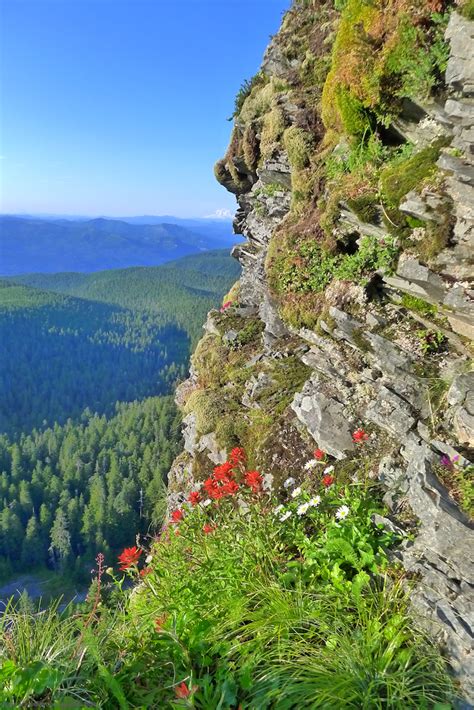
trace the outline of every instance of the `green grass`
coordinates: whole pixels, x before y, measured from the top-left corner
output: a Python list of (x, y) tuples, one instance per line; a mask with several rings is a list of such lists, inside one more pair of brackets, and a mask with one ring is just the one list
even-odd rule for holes
[[(364, 476), (360, 484), (338, 483), (338, 464), (334, 470), (335, 482), (325, 493), (321, 481), (322, 468), (307, 473), (292, 471), (303, 489), (294, 499), (284, 487), (274, 493), (252, 492), (244, 480), (245, 466), (233, 463), (233, 473), (244, 507), (231, 495), (202, 508), (198, 506), (186, 511), (180, 523), (171, 525), (152, 546), (145, 564), (142, 550), (139, 565), (132, 565), (127, 574), (142, 583), (132, 590), (123, 590), (123, 575), (109, 571), (115, 583), (107, 584), (101, 574), (101, 591), (90, 592), (90, 601), (72, 615), (53, 606), (43, 614), (32, 608), (10, 605), (2, 619), (0, 698), (6, 708), (42, 704), (49, 707), (91, 706), (98, 708), (193, 707), (202, 710), (222, 708), (294, 710), (301, 707), (379, 708), (397, 710), (428, 708), (451, 699), (452, 687), (440, 654), (410, 616), (409, 595), (388, 565), (387, 548), (397, 541), (372, 523), (372, 514), (380, 508), (377, 491)], [(300, 516), (297, 509), (320, 493), (322, 499)], [(348, 517), (338, 522), (335, 515), (342, 505), (348, 505)], [(183, 686), (189, 695), (185, 703), (177, 697)], [(147, 574), (139, 577), (138, 568), (146, 565)], [(284, 510), (291, 513), (287, 520), (280, 520)], [(279, 499), (284, 509), (274, 511)]]

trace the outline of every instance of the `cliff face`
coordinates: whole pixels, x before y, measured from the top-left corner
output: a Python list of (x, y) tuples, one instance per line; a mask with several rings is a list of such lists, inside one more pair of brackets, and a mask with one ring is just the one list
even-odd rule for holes
[[(474, 378), (470, 358), (474, 326), (471, 286), (474, 237), (474, 27), (472, 4), (456, 7), (441, 1), (422, 2), (394, 0), (374, 5), (357, 0), (334, 3), (310, 0), (293, 5), (266, 51), (260, 71), (237, 96), (233, 135), (226, 155), (216, 166), (216, 178), (238, 198), (234, 229), (248, 240), (233, 251), (243, 268), (242, 277), (225, 300), (226, 308), (209, 313), (204, 335), (193, 357), (190, 378), (178, 390), (177, 399), (184, 412), (185, 452), (175, 461), (168, 480), (171, 505), (181, 504), (196, 481), (205, 479), (214, 465), (224, 461), (229, 446), (245, 446), (252, 464), (263, 472), (268, 486), (287, 477), (305, 478), (304, 465), (316, 446), (334, 458), (336, 475), (349, 480), (363, 472), (382, 483), (389, 515), (381, 522), (410, 534), (394, 554), (418, 582), (412, 602), (444, 645), (467, 698), (474, 698), (472, 653), (473, 593), (472, 469), (468, 458), (474, 442)], [(352, 435), (361, 426), (370, 434), (368, 450), (358, 446)]]

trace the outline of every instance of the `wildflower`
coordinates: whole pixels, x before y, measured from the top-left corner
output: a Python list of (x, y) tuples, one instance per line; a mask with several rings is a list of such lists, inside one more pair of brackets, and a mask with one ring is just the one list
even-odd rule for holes
[(353, 433), (352, 438), (355, 443), (362, 443), (368, 439), (368, 434), (361, 428), (359, 428)]
[(306, 513), (310, 507), (310, 504), (308, 503), (304, 503), (299, 506), (296, 511), (299, 516), (306, 514)]
[(328, 474), (326, 475), (324, 475), (322, 479), (322, 483), (325, 488), (329, 488), (334, 482), (334, 477)]
[(220, 488), (220, 492), (222, 492), (222, 495), (234, 495), (238, 492), (239, 488), (239, 485), (233, 480), (227, 480)]
[(322, 460), (325, 456), (325, 452), (319, 448), (317, 448), (314, 452), (314, 458), (319, 461), (320, 460)]
[(213, 477), (215, 481), (226, 481), (229, 477), (233, 475), (232, 470), (232, 463), (229, 461), (215, 467), (214, 470)]
[(344, 505), (343, 504), (336, 512), (336, 518), (339, 520), (344, 520), (349, 514), (350, 510), (348, 506)]
[(177, 698), (183, 699), (187, 698), (190, 695), (191, 691), (188, 687), (184, 681), (173, 689)]
[(283, 522), (287, 520), (291, 515), (292, 514), (291, 511), (287, 511), (287, 512), (283, 514), (280, 518), (280, 521)]
[(284, 511), (284, 506), (283, 504), (279, 504), (273, 511), (275, 515), (279, 514), (283, 509)]
[(320, 504), (321, 500), (321, 497), (318, 495), (310, 499), (309, 504), (312, 507), (316, 507)]
[(315, 459), (311, 459), (306, 463), (304, 467), (306, 471), (311, 470), (318, 464), (318, 461)]
[(232, 304), (232, 301), (227, 301), (221, 306), (220, 311), (221, 313), (226, 311)]
[(202, 507), (207, 507), (212, 504), (212, 500), (208, 498), (209, 499), (204, 500), (202, 504), (204, 506)]
[(194, 491), (192, 492), (191, 492), (188, 498), (189, 501), (193, 507), (199, 503), (201, 499), (200, 495), (198, 491)]
[(288, 489), (291, 486), (295, 483), (295, 479), (291, 477), (290, 477), (286, 479), (283, 485), (284, 485), (284, 487)]
[(163, 615), (159, 617), (154, 620), (154, 625), (155, 631), (159, 633), (162, 630), (163, 626), (167, 619), (168, 614), (163, 614)]
[(334, 466), (329, 466), (325, 468), (323, 472), (325, 474), (329, 474), (333, 472), (334, 470)]
[(171, 513), (171, 517), (172, 521), (176, 523), (180, 521), (184, 516), (184, 514), (182, 510), (178, 509)]
[(209, 534), (213, 532), (216, 528), (218, 526), (207, 523), (203, 525), (203, 531), (205, 534)]
[(150, 567), (145, 567), (140, 571), (140, 575), (141, 577), (145, 577), (146, 576), (152, 572), (152, 568)]
[(234, 466), (240, 463), (245, 463), (246, 459), (246, 454), (244, 449), (240, 447), (236, 447), (231, 450), (230, 456), (230, 460)]
[(261, 475), (258, 471), (250, 471), (245, 474), (244, 478), (245, 482), (252, 490), (252, 492), (257, 493), (261, 490), (261, 487), (263, 479)]
[(457, 455), (452, 458), (449, 457), (449, 455), (445, 454), (440, 458), (440, 464), (446, 468), (452, 470), (459, 460), (459, 455)]
[(152, 555), (149, 554), (145, 559), (145, 563), (147, 564), (151, 563), (153, 559)]
[(123, 571), (129, 568), (137, 563), (142, 552), (135, 546), (129, 548), (125, 548), (122, 553), (118, 557), (120, 564), (120, 570)]
[(297, 496), (301, 495), (302, 491), (301, 487), (296, 487), (291, 493), (291, 497), (294, 498), (299, 497)]

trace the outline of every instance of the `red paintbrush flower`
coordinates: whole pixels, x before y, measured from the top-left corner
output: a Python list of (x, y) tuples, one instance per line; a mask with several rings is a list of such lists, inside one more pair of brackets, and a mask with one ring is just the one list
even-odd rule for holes
[(321, 460), (324, 458), (325, 454), (325, 452), (319, 448), (317, 448), (314, 452), (314, 458), (317, 460)]
[(120, 570), (123, 571), (127, 569), (133, 565), (137, 564), (142, 552), (135, 546), (129, 548), (125, 548), (122, 553), (118, 557), (120, 564)]
[(145, 577), (146, 576), (152, 572), (152, 568), (150, 567), (145, 567), (140, 571), (140, 575), (141, 577)]
[(171, 513), (171, 517), (172, 521), (176, 523), (183, 519), (184, 515), (183, 511), (179, 509), (177, 509)]
[(194, 491), (189, 494), (188, 501), (194, 506), (198, 504), (200, 502), (201, 498), (201, 497), (198, 491)]
[(191, 692), (185, 682), (182, 682), (180, 685), (176, 686), (174, 690), (177, 697), (185, 699), (189, 696)]
[(333, 476), (329, 474), (327, 474), (323, 476), (322, 481), (323, 484), (326, 488), (331, 486), (334, 482), (334, 480), (335, 480)]
[(230, 457), (231, 464), (235, 466), (241, 463), (245, 463), (246, 459), (246, 454), (244, 449), (240, 447), (236, 447), (231, 450)]
[(250, 471), (245, 474), (244, 478), (245, 482), (252, 490), (255, 493), (260, 492), (263, 481), (261, 474), (257, 471)]
[(239, 486), (235, 481), (231, 479), (222, 484), (222, 485), (219, 489), (223, 496), (225, 495), (229, 496), (234, 495), (238, 492), (239, 488)]
[(213, 532), (216, 528), (218, 526), (206, 523), (203, 527), (203, 531), (205, 534), (209, 534)]
[(213, 477), (215, 481), (226, 481), (229, 477), (233, 475), (232, 470), (232, 463), (229, 461), (221, 465), (214, 467)]
[(367, 440), (368, 438), (368, 434), (361, 428), (359, 428), (353, 433), (352, 438), (355, 443), (361, 443)]

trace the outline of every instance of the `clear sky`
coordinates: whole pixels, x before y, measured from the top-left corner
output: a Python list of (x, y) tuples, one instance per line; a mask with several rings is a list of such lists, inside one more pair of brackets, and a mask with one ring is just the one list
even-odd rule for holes
[(235, 199), (214, 181), (213, 165), (227, 147), (231, 124), (226, 120), (232, 112), (234, 97), (242, 81), (256, 73), (270, 35), (276, 32), (290, 0), (0, 0), (2, 45), (1, 54), (1, 138), (2, 212), (104, 215), (172, 214), (178, 216), (206, 216), (220, 209), (235, 210)]

